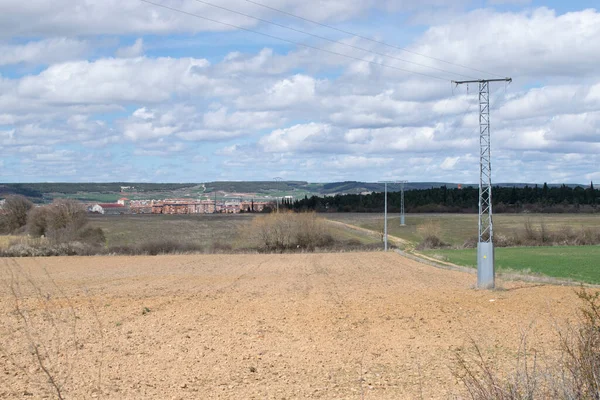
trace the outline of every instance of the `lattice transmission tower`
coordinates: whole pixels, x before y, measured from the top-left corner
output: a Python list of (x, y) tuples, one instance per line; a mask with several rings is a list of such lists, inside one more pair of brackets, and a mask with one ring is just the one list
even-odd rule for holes
[(489, 86), (490, 82), (512, 82), (512, 78), (504, 78), (502, 79), (487, 79), (467, 81), (453, 81), (456, 85), (474, 83), (478, 83), (479, 87), (479, 114), (480, 136), (480, 168), (479, 191), (478, 242), (477, 251), (477, 286), (480, 288), (486, 288), (490, 289), (495, 287), (495, 256), (493, 240), (492, 186), (490, 117)]

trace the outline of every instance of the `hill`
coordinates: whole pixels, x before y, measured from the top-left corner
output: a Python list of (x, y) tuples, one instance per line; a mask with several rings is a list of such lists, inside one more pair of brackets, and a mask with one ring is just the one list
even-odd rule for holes
[[(70, 198), (82, 201), (97, 201), (112, 202), (123, 196), (133, 199), (196, 198), (212, 198), (216, 195), (221, 198), (251, 196), (255, 198), (269, 198), (287, 196), (292, 196), (297, 199), (314, 196), (328, 196), (348, 194), (361, 194), (384, 191), (384, 184), (380, 183), (353, 181), (322, 183), (312, 183), (304, 181), (271, 181), (218, 181), (202, 183), (152, 183), (134, 182), (82, 183), (0, 183), (0, 199), (12, 194), (23, 195), (38, 203), (49, 202), (57, 198)], [(458, 183), (436, 182), (410, 182), (405, 185), (405, 190), (413, 190), (438, 189), (444, 187), (448, 189), (458, 189)], [(537, 186), (530, 183), (498, 183), (496, 187), (513, 187), (520, 188)], [(396, 192), (400, 190), (401, 184), (392, 183), (388, 185), (388, 192)], [(579, 186), (585, 189), (588, 185), (569, 184), (564, 186), (572, 188)], [(476, 189), (478, 184), (462, 184), (463, 188), (471, 187)], [(548, 184), (549, 188), (563, 186), (556, 184)]]

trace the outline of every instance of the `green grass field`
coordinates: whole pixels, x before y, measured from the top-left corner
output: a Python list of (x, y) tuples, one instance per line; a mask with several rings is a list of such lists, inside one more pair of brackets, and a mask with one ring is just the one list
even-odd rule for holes
[[(496, 248), (496, 265), (499, 270), (512, 270), (558, 278), (569, 279), (590, 283), (600, 283), (600, 246), (556, 246), (554, 247), (528, 247)], [(388, 234), (407, 240), (416, 246), (422, 239), (423, 226), (432, 225), (438, 230), (437, 235), (445, 242), (457, 248), (451, 249), (425, 251), (422, 253), (459, 265), (476, 267), (476, 249), (459, 249), (466, 240), (477, 236), (477, 214), (406, 214), (406, 226), (400, 226), (398, 214), (390, 214), (388, 220)], [(511, 235), (522, 230), (528, 219), (536, 229), (543, 223), (549, 231), (557, 231), (564, 227), (575, 229), (586, 228), (596, 228), (600, 226), (600, 214), (496, 214), (494, 218), (494, 227), (496, 235)], [(376, 214), (328, 214), (327, 218), (372, 230), (379, 231), (383, 229), (383, 214)]]
[[(569, 279), (600, 285), (600, 246), (557, 246), (553, 247), (529, 247), (495, 248), (495, 260), (496, 268), (500, 271), (510, 270), (543, 275), (556, 278)], [(476, 267), (476, 249), (460, 249), (456, 250), (435, 250), (423, 251), (426, 255), (459, 265), (470, 267)]]

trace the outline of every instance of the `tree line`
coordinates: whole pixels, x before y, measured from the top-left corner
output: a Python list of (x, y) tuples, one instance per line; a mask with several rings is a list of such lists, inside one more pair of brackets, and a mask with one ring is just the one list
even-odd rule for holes
[[(593, 183), (586, 188), (580, 186), (570, 187), (565, 185), (550, 187), (545, 182), (542, 186), (508, 187), (492, 187), (492, 200), (495, 212), (600, 212), (600, 190), (594, 188)], [(405, 191), (405, 211), (413, 213), (438, 212), (478, 212), (478, 188), (470, 186), (461, 189), (442, 186), (437, 188), (409, 190)], [(382, 212), (384, 207), (384, 192), (373, 192), (368, 194), (348, 194), (320, 197), (314, 196), (284, 203), (283, 207), (297, 211), (338, 212)], [(388, 192), (388, 212), (400, 212), (401, 206), (401, 192)]]

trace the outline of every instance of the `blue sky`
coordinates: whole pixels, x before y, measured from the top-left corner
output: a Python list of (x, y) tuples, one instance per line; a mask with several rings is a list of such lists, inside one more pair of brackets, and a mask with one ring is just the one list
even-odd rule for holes
[[(0, 182), (71, 181), (107, 181), (198, 182), (216, 180), (268, 180), (277, 178), (316, 181), (404, 179), (414, 181), (476, 182), (478, 178), (478, 126), (476, 86), (452, 88), (451, 79), (494, 77), (490, 73), (513, 77), (512, 85), (492, 85), (492, 155), (493, 181), (587, 183), (600, 177), (600, 14), (593, 1), (549, 1), (505, 0), (484, 1), (398, 0), (330, 1), (261, 0), (257, 2), (362, 36), (354, 36), (294, 18), (243, 0), (151, 0), (165, 6), (312, 47), (308, 48), (219, 24), (137, 0), (80, 1), (77, 7), (65, 0), (55, 2), (4, 0), (0, 6)], [(209, 6), (207, 2), (330, 39), (326, 41)]]

